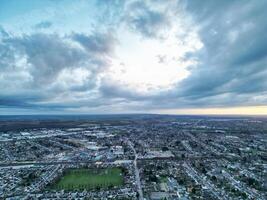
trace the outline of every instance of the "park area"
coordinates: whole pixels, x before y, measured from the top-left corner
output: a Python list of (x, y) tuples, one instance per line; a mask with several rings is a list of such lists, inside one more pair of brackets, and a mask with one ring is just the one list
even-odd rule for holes
[(120, 168), (95, 169), (88, 169), (82, 168), (84, 169), (69, 169), (63, 173), (63, 176), (54, 183), (50, 188), (50, 189), (61, 190), (88, 190), (106, 188), (111, 188), (115, 186), (121, 186), (123, 183), (123, 176), (122, 169)]

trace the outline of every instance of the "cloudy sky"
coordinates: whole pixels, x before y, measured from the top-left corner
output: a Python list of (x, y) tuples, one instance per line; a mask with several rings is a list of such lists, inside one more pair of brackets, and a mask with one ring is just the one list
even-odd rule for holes
[(89, 0), (0, 0), (0, 114), (74, 114), (133, 113), (212, 114), (267, 114), (267, 4), (267, 0), (226, 0), (222, 1), (206, 0), (201, 1), (195, 0), (146, 0)]

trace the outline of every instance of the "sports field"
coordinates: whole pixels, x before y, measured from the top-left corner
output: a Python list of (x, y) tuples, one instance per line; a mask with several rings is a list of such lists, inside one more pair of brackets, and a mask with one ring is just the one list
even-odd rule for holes
[(57, 181), (51, 187), (51, 189), (62, 190), (62, 189), (67, 190), (90, 190), (95, 189), (106, 188), (115, 186), (119, 186), (123, 184), (123, 177), (122, 170), (119, 168), (108, 168), (106, 169), (70, 169), (64, 173), (64, 175)]

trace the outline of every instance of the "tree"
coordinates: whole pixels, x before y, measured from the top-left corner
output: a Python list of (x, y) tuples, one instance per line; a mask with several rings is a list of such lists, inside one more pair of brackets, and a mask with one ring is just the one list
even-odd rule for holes
[(196, 192), (196, 188), (194, 186), (192, 189), (192, 193), (195, 194)]
[(164, 146), (163, 148), (162, 146), (162, 151), (168, 151), (170, 149), (168, 147)]
[(202, 173), (205, 174), (208, 172), (206, 170), (203, 166), (202, 171)]

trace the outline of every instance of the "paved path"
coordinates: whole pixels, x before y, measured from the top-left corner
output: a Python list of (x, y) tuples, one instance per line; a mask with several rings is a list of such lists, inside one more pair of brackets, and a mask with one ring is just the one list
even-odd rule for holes
[(139, 196), (139, 200), (143, 200), (144, 199), (142, 190), (140, 178), (139, 171), (137, 164), (137, 154), (135, 149), (132, 143), (128, 140), (128, 143), (131, 148), (134, 152), (135, 157), (134, 161), (135, 175), (137, 188)]

